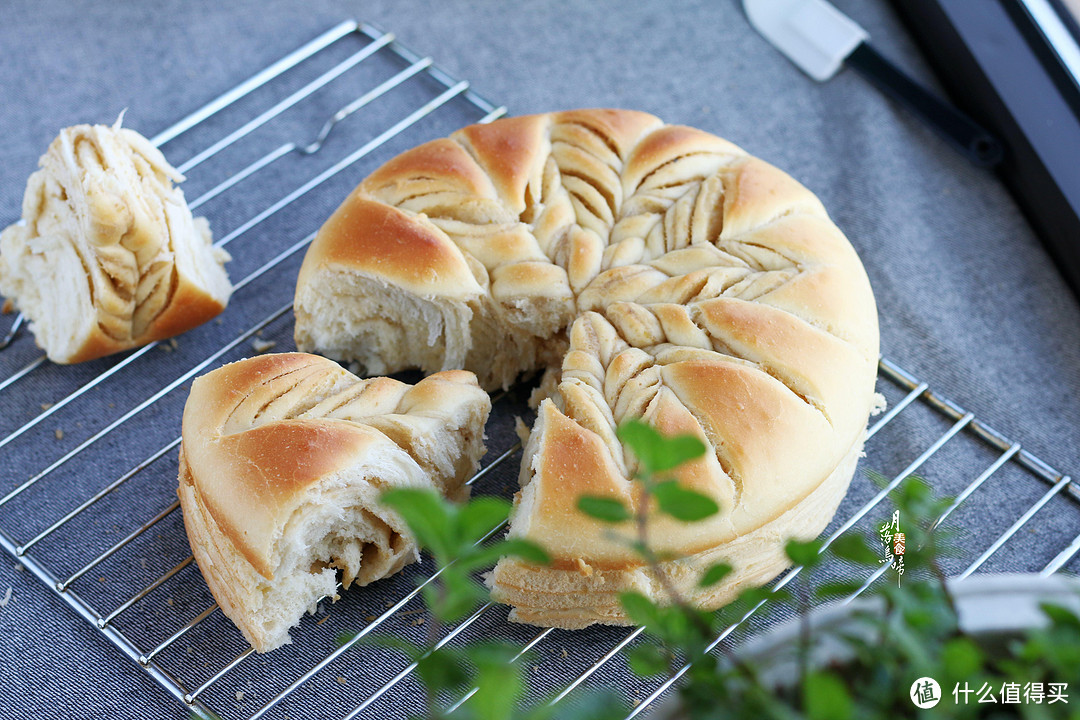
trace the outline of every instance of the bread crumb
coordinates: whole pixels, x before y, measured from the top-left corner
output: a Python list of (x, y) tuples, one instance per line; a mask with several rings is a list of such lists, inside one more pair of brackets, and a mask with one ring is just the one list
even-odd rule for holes
[(107, 405), (110, 409), (115, 408), (115, 403), (113, 402), (109, 402)]
[(15, 565), (14, 570), (17, 572), (23, 572), (24, 570), (24, 566), (20, 563), (19, 563)]
[(105, 576), (99, 576), (98, 581), (101, 583), (105, 583), (106, 581), (106, 580)]
[(329, 618), (329, 614), (326, 614), (320, 619), (316, 622), (316, 625), (321, 625), (326, 622)]
[(560, 371), (549, 367), (542, 375), (540, 384), (533, 389), (527, 401), (528, 405), (531, 409), (536, 410), (543, 400), (554, 396), (556, 390), (560, 380)]
[(214, 319), (215, 324), (218, 325), (222, 325), (224, 320), (220, 317), (218, 317)]
[(147, 562), (146, 558), (140, 558), (140, 564), (143, 569), (146, 569), (148, 565)]
[(365, 617), (365, 621), (371, 623), (369, 622), (374, 622), (377, 618), (373, 615), (368, 615)]
[(578, 570), (581, 574), (587, 577), (591, 577), (593, 575), (593, 571), (592, 567), (581, 558), (577, 558), (576, 562)]
[(6, 298), (2, 306), (0, 306), (0, 312), (6, 315), (11, 313), (14, 309), (14, 303), (12, 299)]
[(171, 348), (175, 350), (178, 349), (178, 340), (175, 338), (170, 338), (168, 342)]
[(532, 666), (532, 670), (534, 673), (538, 673), (540, 670), (540, 669), (539, 665), (534, 665)]
[(162, 351), (169, 353), (173, 352), (174, 348), (170, 345), (166, 343), (159, 343), (158, 348)]
[(565, 647), (564, 646), (561, 650), (560, 654), (561, 658), (565, 659), (568, 658), (568, 653)]
[(55, 404), (51, 403), (42, 403), (41, 402), (40, 407), (42, 411), (46, 411), (50, 409)]
[(343, 685), (347, 684), (347, 680), (345, 677), (341, 676), (337, 676), (336, 679), (337, 682)]
[(10, 585), (6, 590), (2, 598), (0, 598), (0, 608), (6, 608), (10, 601), (12, 596), (13, 589)]
[(245, 693), (241, 690), (242, 691), (237, 691), (235, 695), (237, 702), (242, 702), (245, 696)]
[(251, 344), (253, 350), (257, 353), (264, 353), (275, 347), (277, 342), (258, 339), (255, 339)]
[(55, 438), (58, 440), (62, 440), (64, 436), (64, 431), (61, 429), (57, 428), (54, 432)]
[(514, 415), (515, 431), (522, 445), (527, 444), (529, 438), (530, 432), (528, 427), (520, 416)]
[(166, 604), (171, 607), (174, 606), (174, 601), (172, 597), (166, 599)]

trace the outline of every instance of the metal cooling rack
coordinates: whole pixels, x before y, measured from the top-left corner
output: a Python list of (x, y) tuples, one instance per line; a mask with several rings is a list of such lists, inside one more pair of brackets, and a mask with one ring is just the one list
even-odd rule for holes
[[(0, 434), (0, 544), (122, 652), (197, 716), (210, 718), (392, 717), (417, 703), (416, 666), (361, 640), (374, 631), (420, 637), (423, 619), (415, 570), (427, 584), (435, 573), (429, 561), (367, 588), (350, 590), (335, 604), (324, 603), (293, 632), (294, 644), (263, 657), (254, 653), (214, 604), (189, 553), (175, 497), (178, 432), (187, 382), (214, 366), (252, 354), (252, 342), (276, 343), (275, 351), (291, 349), (290, 303), (297, 265), (322, 220), (361, 177), (398, 151), (468, 123), (489, 121), (506, 113), (433, 64), (371, 26), (348, 21), (323, 34), (151, 139), (167, 153), (190, 178), (185, 188), (203, 188), (191, 205), (208, 217), (236, 258), (230, 268), (237, 292), (223, 317), (172, 342), (155, 343), (117, 358), (62, 369), (46, 362), (27, 336), (18, 336), (0, 356), (0, 391), (6, 404)], [(1008, 482), (1023, 512), (987, 546), (972, 548), (948, 570), (966, 576), (1012, 551), (1020, 566), (1046, 574), (1058, 571), (1080, 553), (1080, 510), (1064, 498), (1080, 499), (1080, 486), (894, 364), (882, 359), (878, 383), (891, 408), (871, 426), (865, 466), (898, 468), (882, 490), (858, 474), (828, 533), (826, 545), (859, 523), (869, 525), (884, 512), (880, 502), (909, 475), (919, 471), (956, 499), (939, 522), (957, 522), (990, 500), (978, 490), (989, 482)], [(595, 628), (575, 633), (507, 624), (504, 608), (488, 604), (443, 635), (438, 645), (495, 635), (518, 642), (535, 695), (569, 703), (587, 687), (616, 686), (635, 707), (628, 717), (637, 717), (684, 673), (660, 683), (632, 676), (620, 652), (641, 639), (641, 629)], [(496, 396), (489, 431), (490, 460), (472, 480), (481, 492), (510, 494), (516, 481), (514, 414), (528, 415), (523, 392)], [(765, 600), (716, 639), (712, 648), (731, 645), (774, 618)], [(779, 589), (800, 575), (794, 567), (772, 584)], [(339, 647), (336, 633), (359, 630), (354, 639)], [(883, 574), (885, 567), (865, 578), (863, 590)], [(330, 118), (313, 134), (312, 118)], [(298, 128), (306, 128), (308, 143), (297, 141)], [(455, 710), (472, 694), (450, 701)], [(101, 468), (129, 468), (118, 476)], [(282, 131), (294, 138), (278, 144)]]

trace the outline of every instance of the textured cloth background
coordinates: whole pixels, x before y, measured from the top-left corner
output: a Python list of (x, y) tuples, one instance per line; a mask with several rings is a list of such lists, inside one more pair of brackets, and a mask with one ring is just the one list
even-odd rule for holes
[[(26, 178), (59, 128), (81, 122), (110, 122), (127, 107), (125, 124), (150, 136), (345, 18), (354, 17), (388, 30), (514, 114), (573, 107), (632, 107), (717, 133), (789, 172), (817, 194), (862, 256), (879, 301), (883, 353), (1061, 471), (1075, 471), (1080, 453), (1080, 315), (1077, 304), (998, 179), (967, 164), (914, 119), (848, 71), (821, 85), (809, 80), (750, 28), (735, 0), (632, 3), (563, 1), (546, 3), (379, 1), (89, 3), (66, 0), (6, 0), (0, 14), (0, 222), (16, 219)], [(0, 609), (0, 712), (15, 718), (185, 718), (187, 711), (7, 553), (0, 554), (0, 599), (11, 586), (11, 601)], [(290, 300), (299, 253), (237, 294), (223, 320), (182, 337), (172, 353), (155, 348), (118, 376), (0, 450), (0, 494), (17, 486)], [(0, 509), (0, 528), (23, 543), (177, 435), (186, 384)], [(307, 620), (291, 649), (249, 661), (205, 697), (225, 717), (246, 717), (333, 648), (333, 636), (412, 588), (414, 570), (377, 587), (353, 593), (332, 608), (324, 627)], [(63, 578), (175, 500), (174, 451), (100, 502), (93, 519), (78, 518), (30, 551)], [(230, 246), (234, 282), (313, 230), (354, 184), (391, 152), (445, 133), (480, 116), (459, 102)], [(109, 610), (187, 555), (179, 513), (172, 513), (134, 546), (72, 586), (94, 606)], [(205, 209), (219, 237), (369, 138), (359, 117), (352, 127), (335, 130), (323, 156), (284, 159)], [(280, 142), (308, 139), (335, 109), (370, 86), (367, 64), (333, 90), (288, 113), (243, 148), (192, 171), (184, 190), (191, 199)], [(1028, 474), (1011, 468), (994, 477), (955, 516), (969, 558), (978, 555), (1046, 489)], [(346, 659), (271, 717), (338, 717), (402, 667), (401, 660), (366, 649), (361, 668)], [(152, 648), (211, 603), (194, 566), (122, 616), (124, 630), (145, 649)], [(2, 437), (121, 359), (115, 358), (74, 368), (45, 367), (0, 393)], [(1080, 532), (1080, 512), (1058, 499), (985, 566), (993, 570), (1038, 570)], [(219, 613), (159, 659), (166, 670), (195, 685), (245, 647)], [(626, 632), (600, 629), (589, 633), (554, 633), (533, 664), (532, 679), (542, 688), (559, 688)], [(874, 440), (866, 464), (887, 473), (898, 472), (949, 425), (928, 411), (913, 407)], [(880, 49), (929, 85), (934, 82), (891, 9), (882, 1), (840, 0), (836, 4), (868, 29)], [(951, 444), (923, 471), (942, 493), (954, 494), (986, 467), (995, 456), (969, 439)], [(164, 147), (177, 164), (315, 75), (297, 71), (272, 95), (240, 103), (231, 123), (221, 120)], [(0, 377), (7, 377), (39, 354), (26, 336), (0, 355)], [(398, 717), (415, 690), (408, 679), (371, 709), (370, 717)], [(615, 663), (592, 684), (619, 684), (631, 700), (649, 692)], [(534, 630), (505, 627), (503, 608), (477, 622), (477, 633), (497, 632), (527, 641)], [(407, 92), (364, 110), (367, 118), (400, 117), (413, 96)], [(486, 479), (479, 492), (506, 492), (515, 481), (516, 457)], [(291, 317), (287, 312), (264, 330), (280, 350), (291, 349)], [(874, 490), (858, 479), (840, 513), (854, 511)], [(251, 353), (248, 340), (207, 367)], [(494, 419), (506, 429), (516, 406), (511, 400)], [(496, 453), (514, 441), (503, 431), (490, 443)], [(418, 633), (406, 617), (390, 630)]]

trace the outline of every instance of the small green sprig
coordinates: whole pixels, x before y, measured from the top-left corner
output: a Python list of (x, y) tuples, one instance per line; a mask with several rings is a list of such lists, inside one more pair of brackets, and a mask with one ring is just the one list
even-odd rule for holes
[[(633, 477), (636, 496), (633, 510), (616, 498), (585, 495), (578, 499), (577, 506), (580, 511), (601, 522), (616, 526), (633, 521), (635, 532), (632, 537), (613, 535), (635, 551), (664, 590), (668, 602), (659, 603), (637, 591), (623, 591), (620, 596), (622, 606), (628, 617), (661, 642), (661, 646), (649, 643), (639, 644), (628, 651), (628, 661), (632, 670), (645, 677), (674, 671), (674, 661), (680, 656), (692, 660), (694, 668), (711, 667), (713, 660), (706, 650), (716, 630), (714, 617), (695, 608), (686, 600), (665, 571), (661, 558), (649, 543), (649, 518), (652, 510), (682, 522), (699, 522), (720, 512), (719, 504), (709, 496), (683, 486), (672, 474), (675, 469), (704, 455), (707, 447), (698, 437), (689, 434), (666, 436), (644, 422), (632, 419), (619, 426), (616, 437), (636, 456), (638, 468)], [(733, 570), (727, 563), (717, 563), (705, 569), (698, 581), (703, 588), (719, 584)]]
[[(473, 691), (469, 701), (454, 717), (479, 720), (507, 720), (519, 716), (516, 709), (525, 687), (520, 663), (511, 662), (519, 651), (508, 643), (491, 641), (460, 647), (438, 644), (444, 627), (462, 620), (487, 600), (487, 592), (473, 577), (474, 572), (491, 567), (501, 556), (514, 556), (535, 564), (549, 563), (548, 554), (535, 544), (519, 538), (505, 538), (483, 543), (506, 523), (511, 504), (501, 498), (479, 497), (462, 504), (451, 503), (434, 491), (408, 488), (385, 491), (380, 500), (401, 516), (421, 546), (431, 554), (439, 570), (438, 576), (422, 587), (422, 595), (431, 615), (425, 642), (421, 644), (390, 636), (377, 636), (373, 641), (398, 651), (413, 661), (425, 692), (425, 709), (424, 718), (442, 718), (446, 713), (439, 703), (442, 697)], [(545, 713), (535, 710), (529, 718), (540, 718)]]
[(387, 491), (382, 494), (381, 501), (399, 513), (422, 547), (430, 553), (441, 572), (436, 581), (425, 586), (422, 590), (426, 604), (436, 619), (443, 623), (458, 622), (488, 598), (486, 590), (471, 577), (473, 572), (490, 567), (502, 556), (515, 556), (534, 564), (546, 564), (550, 561), (546, 552), (535, 544), (520, 538), (504, 538), (485, 544), (481, 542), (493, 534), (505, 523), (511, 508), (509, 501), (490, 496), (478, 497), (459, 505), (446, 501), (435, 491), (406, 488)]
[[(890, 493), (889, 501), (900, 511), (907, 540), (904, 581), (898, 585), (896, 576), (877, 582), (865, 594), (880, 598), (882, 611), (856, 613), (853, 626), (835, 633), (851, 657), (839, 665), (814, 666), (809, 650), (821, 633), (808, 624), (812, 602), (848, 597), (863, 589), (865, 575), (881, 568), (881, 554), (867, 536), (853, 529), (826, 545), (820, 540), (788, 540), (785, 555), (803, 570), (789, 589), (749, 588), (718, 613), (702, 613), (685, 601), (664, 572), (665, 560), (649, 543), (649, 522), (653, 512), (684, 522), (699, 522), (720, 512), (715, 500), (679, 484), (672, 471), (704, 454), (704, 443), (692, 436), (667, 437), (640, 421), (620, 426), (618, 436), (638, 460), (633, 508), (612, 497), (586, 496), (578, 499), (579, 510), (610, 527), (613, 535), (635, 550), (666, 591), (660, 602), (630, 591), (620, 597), (629, 618), (646, 629), (646, 638), (626, 651), (629, 668), (643, 676), (671, 675), (678, 664), (690, 663), (680, 685), (678, 717), (742, 720), (877, 720), (914, 715), (907, 693), (913, 679), (924, 675), (937, 678), (947, 696), (954, 684), (1025, 680), (1048, 683), (1074, 679), (1080, 668), (1080, 617), (1066, 608), (1046, 605), (1049, 627), (1031, 631), (992, 649), (960, 631), (940, 562), (953, 552), (952, 535), (937, 521), (950, 504), (919, 478), (907, 478)], [(510, 506), (505, 501), (481, 497), (459, 507), (428, 491), (394, 490), (384, 500), (401, 514), (422, 546), (431, 553), (441, 572), (422, 592), (432, 615), (426, 643), (415, 644), (396, 638), (374, 638), (415, 661), (426, 695), (425, 719), (446, 717), (438, 703), (471, 690), (474, 694), (453, 716), (481, 720), (606, 720), (624, 717), (628, 708), (611, 692), (586, 695), (576, 706), (522, 710), (518, 706), (527, 689), (517, 646), (489, 641), (435, 648), (444, 625), (460, 621), (488, 597), (472, 575), (507, 554), (538, 564), (548, 560), (542, 549), (516, 538), (481, 544), (505, 522)], [(794, 608), (802, 620), (800, 637), (792, 649), (799, 661), (799, 678), (792, 685), (778, 688), (762, 682), (759, 670), (729, 652), (718, 657), (708, 651), (723, 630), (766, 601)], [(1011, 716), (1030, 720), (1080, 720), (1080, 705), (1073, 696), (1069, 705), (1030, 704), (1010, 706)], [(1001, 707), (974, 703), (947, 708), (957, 718), (1002, 717)], [(720, 562), (704, 570), (698, 582), (705, 588), (723, 581), (733, 569)], [(851, 580), (819, 580), (825, 565), (853, 568)]]

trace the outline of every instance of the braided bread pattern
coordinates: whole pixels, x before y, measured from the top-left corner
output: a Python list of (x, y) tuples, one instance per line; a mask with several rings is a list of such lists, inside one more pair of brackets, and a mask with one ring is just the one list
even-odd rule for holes
[[(504, 559), (490, 578), (495, 597), (515, 606), (512, 619), (573, 628), (594, 622), (624, 622), (616, 594), (628, 586), (659, 596), (656, 580), (627, 547), (576, 510), (577, 496), (586, 492), (637, 502), (629, 481), (636, 461), (618, 442), (614, 429), (628, 418), (644, 418), (664, 431), (695, 433), (709, 448), (706, 457), (679, 470), (680, 481), (717, 499), (724, 512), (692, 526), (654, 517), (651, 541), (659, 549), (685, 556), (668, 570), (701, 605), (716, 606), (744, 584), (768, 579), (784, 566), (781, 537), (815, 535), (829, 521), (850, 480), (874, 399), (878, 335), (874, 297), (857, 255), (814, 195), (777, 169), (716, 136), (630, 111), (582, 110), (508, 119), (472, 126), (399, 155), (367, 177), (325, 225), (305, 259), (296, 294), (298, 347), (358, 362), (370, 372), (461, 367), (475, 371), (486, 388), (509, 384), (522, 371), (546, 368), (545, 393), (523, 458), (520, 492), (510, 532), (544, 543), (557, 561), (543, 569)], [(728, 582), (706, 591), (695, 587), (698, 570), (721, 556), (738, 567)]]
[(206, 219), (192, 217), (181, 190), (172, 184), (184, 179), (144, 137), (120, 125), (114, 127), (81, 125), (63, 129), (40, 161), (41, 167), (28, 181), (23, 204), (23, 223), (10, 226), (0, 236), (0, 288), (29, 318), (38, 343), (54, 362), (69, 363), (85, 361), (175, 335), (208, 320), (224, 308), (232, 290), (223, 266), (228, 257), (224, 250), (213, 248)]
[(335, 595), (338, 569), (342, 585), (365, 584), (394, 573), (419, 557), (416, 542), (399, 516), (378, 501), (382, 490), (395, 487), (431, 488), (457, 500), (468, 494), (465, 484), (484, 451), (482, 432), (491, 404), (471, 373), (456, 370), (432, 375), (412, 386), (389, 378), (359, 379), (327, 358), (291, 353), (260, 356), (227, 365), (195, 380), (186, 405), (183, 424), (179, 494), (192, 551), (216, 600), (259, 652), (288, 643), (288, 629), (321, 597)]

